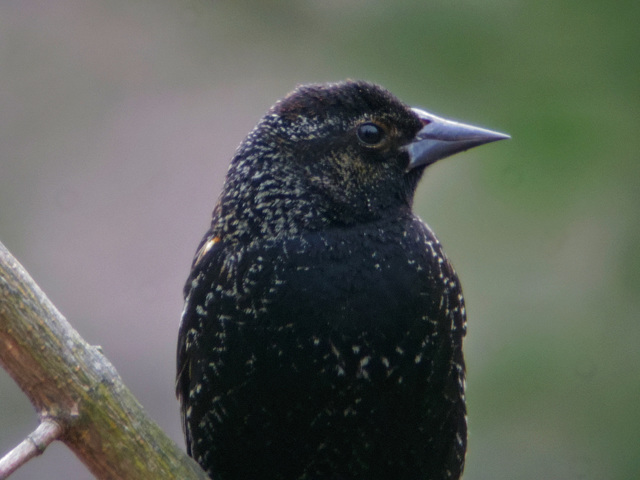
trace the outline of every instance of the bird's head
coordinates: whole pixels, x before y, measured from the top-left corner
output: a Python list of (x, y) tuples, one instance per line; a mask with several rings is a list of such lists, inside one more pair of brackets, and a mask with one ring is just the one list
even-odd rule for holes
[(410, 108), (386, 90), (376, 85), (359, 81), (301, 86), (275, 104), (240, 146), (232, 162), (216, 214), (221, 224), (235, 223), (243, 231), (272, 235), (289, 231), (294, 233), (302, 229), (324, 228), (329, 225), (346, 225), (374, 220), (410, 207), (417, 184), (426, 166), (437, 160), (468, 148), (509, 137), (502, 134), (445, 120), (418, 109)]

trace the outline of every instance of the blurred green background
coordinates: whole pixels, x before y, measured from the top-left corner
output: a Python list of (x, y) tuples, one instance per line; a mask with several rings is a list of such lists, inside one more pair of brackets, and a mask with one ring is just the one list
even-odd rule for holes
[[(640, 141), (640, 65), (639, 2), (590, 0), (381, 2), (356, 0), (251, 2), (140, 0), (3, 0), (0, 4), (0, 238), (87, 341), (101, 345), (152, 417), (182, 445), (177, 403), (173, 394), (175, 338), (182, 305), (181, 291), (193, 253), (205, 229), (233, 150), (268, 107), (299, 83), (359, 78), (381, 83), (407, 102), (435, 113), (512, 134), (513, 139), (462, 154), (429, 168), (420, 188), (415, 207), (437, 233), (464, 282), (470, 325), (466, 342), (470, 436), (465, 480), (538, 479), (640, 479)], [(21, 441), (38, 423), (33, 409), (5, 372), (0, 372), (0, 454)], [(63, 445), (55, 445), (11, 478), (83, 479), (91, 476)]]

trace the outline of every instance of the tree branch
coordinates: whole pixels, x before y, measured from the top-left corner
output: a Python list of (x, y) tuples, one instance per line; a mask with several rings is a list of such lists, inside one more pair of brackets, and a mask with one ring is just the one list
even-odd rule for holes
[(56, 422), (50, 419), (44, 419), (39, 425), (37, 429), (16, 447), (3, 457), (0, 461), (0, 480), (4, 480), (30, 459), (43, 453), (47, 446), (55, 440), (59, 438), (63, 431), (62, 427)]
[(177, 447), (147, 415), (139, 403), (123, 383), (115, 368), (97, 348), (86, 343), (54, 306), (13, 256), (0, 244), (0, 364), (12, 377), (31, 401), (43, 422), (54, 422), (60, 426), (59, 438), (69, 447), (98, 479), (142, 479), (159, 478), (204, 479), (208, 478), (198, 465)]

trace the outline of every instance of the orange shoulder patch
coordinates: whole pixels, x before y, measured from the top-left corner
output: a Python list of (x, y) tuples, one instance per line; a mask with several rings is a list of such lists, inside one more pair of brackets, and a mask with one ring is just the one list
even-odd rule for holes
[(197, 265), (206, 255), (210, 251), (213, 246), (221, 241), (220, 237), (216, 236), (204, 243), (197, 253), (194, 261), (194, 265)]

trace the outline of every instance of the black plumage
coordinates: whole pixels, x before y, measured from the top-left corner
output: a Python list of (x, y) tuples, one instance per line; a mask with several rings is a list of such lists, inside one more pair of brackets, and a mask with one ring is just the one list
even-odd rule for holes
[(179, 332), (177, 385), (188, 451), (214, 479), (347, 479), (458, 479), (462, 473), (466, 447), (465, 373), (462, 344), (466, 326), (464, 302), (459, 282), (435, 235), (411, 210), (414, 192), (425, 166), (452, 153), (506, 137), (500, 134), (447, 121), (403, 104), (386, 90), (366, 82), (349, 82), (302, 86), (276, 104), (241, 144), (232, 161), (209, 229), (198, 249), (185, 290), (185, 307)]

